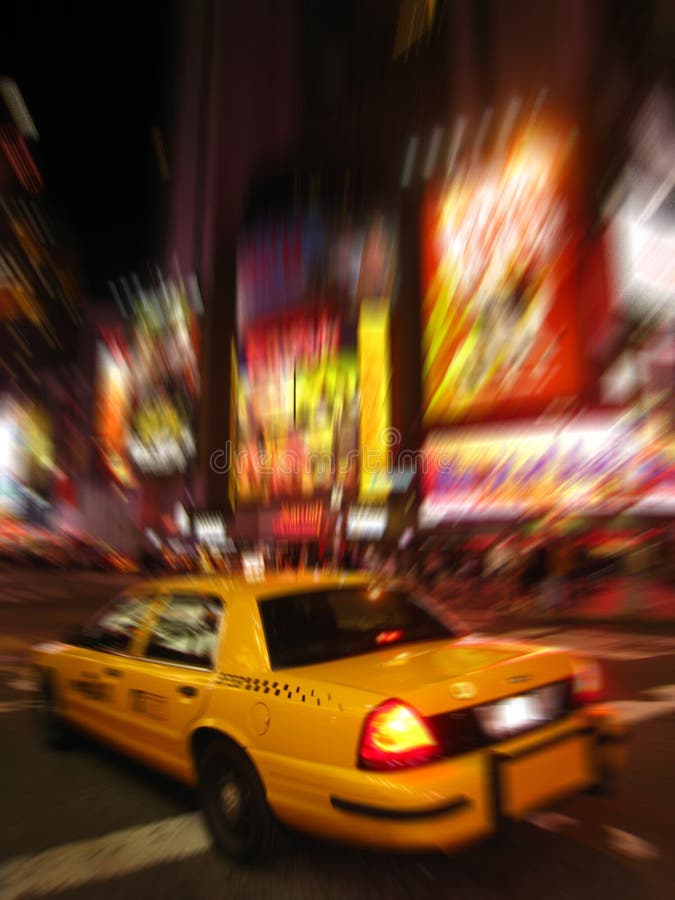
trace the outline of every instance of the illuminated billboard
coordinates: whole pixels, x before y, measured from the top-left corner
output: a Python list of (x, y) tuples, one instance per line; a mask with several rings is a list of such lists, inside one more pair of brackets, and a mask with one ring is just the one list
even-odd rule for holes
[(185, 471), (196, 455), (195, 422), (199, 390), (199, 362), (200, 332), (199, 311), (190, 297), (181, 277), (173, 277), (139, 293), (134, 306), (133, 333), (130, 350), (133, 379), (132, 383), (133, 399), (128, 447), (130, 456), (137, 468), (144, 473), (159, 475)]
[(106, 331), (99, 345), (97, 361), (97, 435), (99, 448), (108, 469), (122, 485), (133, 486), (132, 466), (142, 474), (165, 475), (185, 471), (196, 455), (195, 424), (199, 390), (200, 318), (201, 308), (194, 279), (189, 279), (190, 291), (180, 275), (165, 279), (158, 274), (157, 282), (143, 288), (136, 279), (134, 295), (129, 298), (128, 327), (112, 332)]
[(129, 421), (131, 409), (131, 370), (120, 340), (109, 334), (106, 340), (100, 340), (97, 345), (97, 379), (95, 429), (97, 445), (102, 461), (114, 479), (124, 486), (130, 486), (134, 483), (128, 457)]
[[(662, 82), (652, 88), (628, 131), (631, 150), (622, 178), (606, 210), (612, 220), (610, 232), (617, 293), (622, 311), (633, 317), (640, 316), (672, 323), (675, 319), (675, 216), (673, 212), (673, 179), (672, 160), (675, 153), (675, 116), (673, 112), (674, 93)], [(624, 194), (621, 205), (616, 209), (616, 198)]]
[(461, 435), (432, 431), (424, 446), (422, 480), (424, 499), (420, 509), (420, 524), (429, 527), (442, 521), (466, 518), (513, 518), (537, 516), (553, 510), (560, 512), (596, 511), (613, 512), (624, 508), (628, 500), (639, 494), (644, 480), (638, 465), (642, 444), (639, 436), (628, 421), (599, 418), (557, 427), (529, 424), (525, 427), (487, 427), (467, 429)]
[(356, 466), (350, 465), (349, 452), (355, 448), (358, 422), (356, 357), (353, 352), (341, 352), (326, 358), (297, 364), (291, 370), (271, 368), (257, 371), (253, 382), (247, 373), (240, 375), (238, 405), (239, 431), (237, 461), (240, 499), (308, 495), (320, 489), (328, 490), (335, 481), (353, 484), (356, 478)]
[(361, 500), (385, 500), (391, 489), (391, 478), (388, 471), (391, 452), (391, 373), (389, 343), (390, 323), (390, 305), (388, 299), (378, 300), (363, 300), (358, 330), (359, 369), (360, 375), (360, 410), (359, 433), (360, 467), (359, 495)]
[(10, 398), (1, 398), (0, 403), (0, 514), (21, 517), (26, 515), (31, 505), (46, 506), (46, 502), (40, 495), (51, 481), (55, 469), (51, 419), (43, 408), (30, 400), (19, 402)]
[[(389, 423), (389, 303), (394, 281), (396, 253), (395, 231), (388, 218), (378, 213), (359, 226), (339, 221), (282, 221), (247, 230), (238, 242), (237, 311), (239, 346), (237, 472), (237, 498), (267, 502), (277, 499), (306, 498), (338, 488), (356, 491), (359, 486), (359, 431), (378, 429), (377, 439)], [(378, 495), (386, 495), (386, 485), (379, 484)], [(381, 446), (367, 435), (375, 451)]]
[(672, 416), (657, 411), (645, 417), (640, 433), (642, 441), (642, 449), (637, 461), (641, 491), (631, 511), (648, 515), (672, 515), (675, 511), (675, 433), (673, 429)]
[(573, 287), (568, 283), (573, 255), (569, 217), (560, 187), (566, 149), (523, 141), (506, 158), (465, 171), (444, 188), (429, 191), (424, 207), (422, 225), (422, 267), (423, 289), (422, 319), (424, 420), (429, 426), (488, 415), (496, 409), (534, 410), (556, 397), (576, 395), (582, 383)]

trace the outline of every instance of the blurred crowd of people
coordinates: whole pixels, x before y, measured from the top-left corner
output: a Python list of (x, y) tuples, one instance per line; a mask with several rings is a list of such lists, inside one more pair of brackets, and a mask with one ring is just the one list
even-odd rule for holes
[(481, 607), (506, 614), (524, 611), (555, 615), (575, 611), (609, 585), (620, 585), (625, 596), (621, 604), (626, 612), (640, 608), (644, 586), (654, 581), (669, 590), (675, 589), (675, 536), (672, 527), (619, 534), (601, 530), (584, 534), (528, 536), (511, 531), (462, 539), (439, 536), (411, 541), (405, 548), (383, 542), (343, 541), (338, 545), (328, 541), (288, 542), (233, 542), (224, 547), (184, 542), (144, 548), (137, 561), (107, 545), (73, 536), (56, 535), (40, 530), (5, 533), (0, 541), (0, 565), (69, 569), (75, 568), (152, 576), (187, 573), (218, 574), (246, 574), (247, 567), (268, 572), (301, 571), (368, 571), (377, 577), (407, 579), (450, 607), (466, 609)]
[(554, 536), (526, 540), (508, 534), (497, 537), (484, 548), (449, 546), (427, 549), (388, 550), (372, 545), (367, 548), (356, 566), (390, 577), (395, 576), (413, 579), (429, 591), (443, 596), (449, 603), (464, 606), (488, 606), (496, 612), (510, 613), (525, 610), (554, 614), (562, 614), (576, 609), (610, 581), (619, 581), (628, 587), (632, 598), (628, 603), (638, 603), (640, 587), (645, 579), (656, 579), (671, 587), (675, 587), (675, 570), (672, 531), (661, 530), (653, 533), (644, 533), (630, 540), (590, 542), (587, 537)]

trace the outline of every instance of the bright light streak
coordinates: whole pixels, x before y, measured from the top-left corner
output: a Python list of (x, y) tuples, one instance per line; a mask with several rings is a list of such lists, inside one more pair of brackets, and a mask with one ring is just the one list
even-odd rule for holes
[(455, 165), (460, 150), (467, 124), (466, 117), (462, 116), (456, 122), (452, 140), (446, 166), (447, 173), (450, 174)]
[(37, 141), (39, 138), (39, 134), (18, 86), (14, 80), (9, 78), (2, 78), (0, 81), (0, 92), (17, 126), (24, 137)]
[(200, 513), (195, 518), (195, 537), (199, 543), (218, 546), (225, 545), (227, 538), (226, 528), (222, 515), (215, 513)]
[(472, 159), (477, 159), (480, 154), (492, 118), (493, 112), (492, 108), (489, 108), (484, 111), (474, 144), (472, 155)]
[(0, 471), (8, 471), (12, 466), (14, 451), (13, 429), (10, 423), (5, 419), (0, 422)]
[(675, 316), (675, 224), (665, 227), (640, 221), (628, 203), (616, 219), (615, 229), (616, 239), (616, 259), (620, 282), (619, 291), (629, 303), (644, 306), (649, 311), (667, 319)]
[(263, 581), (265, 576), (265, 564), (263, 554), (258, 552), (251, 552), (247, 553), (242, 553), (241, 558), (245, 579), (250, 582)]
[(435, 168), (443, 133), (443, 130), (439, 125), (433, 130), (428, 150), (423, 173), (425, 179), (429, 179)]
[(521, 97), (515, 97), (510, 100), (500, 128), (496, 144), (496, 151), (499, 155), (505, 151), (514, 128), (522, 104)]
[(363, 538), (379, 539), (384, 535), (387, 525), (388, 515), (386, 507), (370, 507), (360, 506), (350, 508), (347, 520), (347, 535), (348, 539)]
[(403, 168), (401, 180), (401, 186), (405, 188), (409, 186), (412, 178), (412, 174), (418, 147), (419, 143), (419, 138), (416, 136), (412, 136), (409, 141)]

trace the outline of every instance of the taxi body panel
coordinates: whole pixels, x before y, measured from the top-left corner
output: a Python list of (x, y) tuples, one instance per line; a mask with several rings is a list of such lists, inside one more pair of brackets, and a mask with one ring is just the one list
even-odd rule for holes
[[(604, 763), (599, 734), (622, 730), (601, 707), (571, 710), (563, 717), (516, 737), (416, 767), (392, 771), (369, 771), (359, 767), (358, 750), (365, 717), (383, 701), (394, 698), (410, 704), (424, 717), (468, 709), (548, 684), (571, 680), (582, 661), (563, 651), (510, 642), (468, 637), (391, 646), (356, 656), (275, 670), (271, 666), (258, 602), (288, 593), (368, 586), (366, 576), (292, 576), (270, 577), (258, 583), (215, 576), (190, 576), (143, 583), (128, 592), (142, 599), (143, 611), (125, 652), (64, 644), (39, 645), (33, 649), (33, 661), (42, 677), (51, 680), (63, 718), (146, 763), (190, 784), (197, 780), (195, 748), (199, 734), (218, 733), (246, 752), (261, 779), (269, 806), (280, 820), (293, 827), (345, 841), (404, 849), (458, 846), (493, 832), (501, 815), (519, 818), (542, 803), (595, 784)], [(149, 637), (175, 597), (210, 597), (223, 605), (211, 664), (194, 666), (148, 657)]]
[[(453, 759), (391, 773), (368, 772), (261, 752), (252, 752), (259, 770), (266, 773), (268, 801), (280, 819), (293, 827), (306, 830), (310, 822), (313, 832), (340, 841), (405, 850), (453, 847), (492, 833), (503, 815), (519, 819), (537, 807), (593, 785), (597, 778), (597, 764), (591, 744), (592, 736), (583, 714), (571, 721), (557, 724), (526, 741), (499, 746), (499, 764), (493, 754), (478, 750)], [(504, 779), (498, 769), (512, 760), (526, 767)], [(563, 775), (558, 779), (547, 769), (551, 765), (559, 766)], [(503, 785), (496, 783), (501, 776)]]

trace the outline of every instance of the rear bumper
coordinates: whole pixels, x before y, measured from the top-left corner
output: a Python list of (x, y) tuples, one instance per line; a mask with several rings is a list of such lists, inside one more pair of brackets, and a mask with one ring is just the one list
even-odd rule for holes
[(260, 754), (255, 757), (267, 789), (268, 801), (279, 818), (292, 827), (342, 841), (403, 850), (452, 849), (494, 833), (502, 818), (521, 818), (534, 809), (597, 784), (603, 773), (603, 746), (600, 741), (602, 717), (579, 712), (561, 722), (509, 742), (419, 768), (393, 773), (378, 773), (313, 764)]
[(403, 822), (428, 821), (464, 811), (471, 805), (471, 800), (463, 795), (447, 802), (435, 805), (418, 808), (401, 808), (397, 809), (389, 807), (373, 806), (342, 799), (331, 795), (330, 800), (334, 809), (375, 820), (389, 820)]
[(612, 781), (626, 769), (628, 761), (630, 732), (628, 726), (621, 720), (617, 714), (602, 706), (591, 707), (587, 712), (588, 721), (596, 731), (598, 748), (599, 772), (598, 781), (606, 784)]
[(575, 792), (593, 786), (599, 779), (601, 770), (598, 750), (597, 733), (591, 725), (583, 724), (574, 729), (550, 736), (536, 743), (509, 749), (493, 749), (489, 755), (495, 822), (502, 818), (519, 819), (538, 807)]

